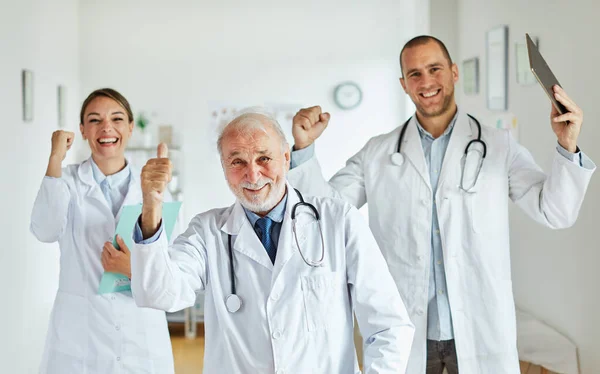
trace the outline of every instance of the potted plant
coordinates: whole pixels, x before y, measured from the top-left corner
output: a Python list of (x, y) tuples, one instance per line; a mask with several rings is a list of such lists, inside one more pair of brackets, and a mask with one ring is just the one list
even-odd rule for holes
[(140, 134), (140, 139), (142, 139), (141, 146), (146, 147), (152, 147), (152, 141), (151, 134), (148, 128), (149, 123), (149, 119), (143, 111), (137, 117), (135, 122), (136, 126), (139, 130)]

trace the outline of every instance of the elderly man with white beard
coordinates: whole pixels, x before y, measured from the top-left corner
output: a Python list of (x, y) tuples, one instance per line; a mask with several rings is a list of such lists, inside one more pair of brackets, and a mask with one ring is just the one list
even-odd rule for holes
[(354, 313), (364, 340), (364, 373), (405, 373), (412, 342), (414, 328), (377, 244), (361, 214), (347, 203), (329, 198), (304, 197), (286, 181), (290, 160), (290, 149), (279, 124), (270, 114), (254, 108), (244, 111), (222, 129), (217, 143), (226, 180), (237, 201), (232, 206), (200, 213), (192, 219), (187, 230), (169, 246), (162, 225), (162, 203), (172, 168), (165, 145), (159, 145), (157, 158), (148, 161), (142, 172), (143, 209), (134, 234), (136, 245), (132, 253), (132, 292), (137, 305), (172, 312), (194, 305), (198, 291), (205, 292), (205, 344), (204, 373), (359, 373), (353, 338)]

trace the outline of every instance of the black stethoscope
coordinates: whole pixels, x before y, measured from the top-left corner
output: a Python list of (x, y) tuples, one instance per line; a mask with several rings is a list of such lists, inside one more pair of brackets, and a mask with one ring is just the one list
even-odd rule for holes
[[(462, 167), (461, 176), (460, 187), (463, 191), (468, 192), (474, 187), (477, 181), (485, 158), (487, 153), (487, 147), (485, 142), (481, 138), (481, 131), (482, 133), (480, 122), (474, 117), (469, 114), (467, 114), (469, 118), (473, 120), (476, 124), (478, 129), (478, 135), (477, 139), (474, 139), (469, 142), (466, 147), (461, 162), (461, 169)], [(481, 144), (483, 151), (476, 149), (472, 149), (480, 155), (479, 160), (474, 181), (468, 188), (464, 188), (463, 182), (466, 158), (471, 146), (477, 143)], [(404, 123), (400, 133), (396, 152), (391, 155), (391, 159), (392, 163), (398, 166), (402, 165), (404, 161), (404, 157), (401, 152), (401, 145), (408, 125), (412, 117)]]
[[(306, 264), (312, 267), (317, 267), (321, 266), (324, 260), (324, 243), (323, 234), (321, 226), (320, 216), (316, 208), (312, 204), (305, 202), (300, 192), (296, 189), (294, 189), (301, 201), (293, 205), (291, 214), (293, 231), (293, 235), (297, 245), (299, 253)], [(296, 209), (301, 206), (305, 206), (311, 209), (318, 224), (321, 238), (322, 248), (320, 260), (312, 261), (305, 256), (298, 242), (296, 230)], [(226, 297), (225, 302), (226, 308), (231, 314), (236, 312), (242, 307), (242, 300), (238, 294), (237, 296), (236, 289), (235, 276), (233, 262), (232, 239), (232, 235), (228, 234), (228, 246), (231, 286), (231, 294)]]

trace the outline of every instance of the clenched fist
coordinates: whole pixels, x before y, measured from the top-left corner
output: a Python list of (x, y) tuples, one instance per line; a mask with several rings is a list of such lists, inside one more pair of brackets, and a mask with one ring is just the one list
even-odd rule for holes
[(57, 130), (52, 135), (52, 141), (51, 158), (52, 156), (56, 157), (62, 161), (65, 157), (67, 152), (71, 147), (73, 143), (74, 139), (74, 133), (69, 131)]
[(165, 190), (172, 177), (172, 164), (168, 157), (168, 149), (165, 143), (160, 143), (157, 149), (157, 158), (153, 158), (147, 161), (146, 165), (143, 167), (141, 175), (141, 186), (143, 199), (142, 216), (142, 231), (145, 238), (152, 236), (159, 228), (162, 215), (162, 204), (164, 197)]
[(330, 118), (330, 114), (326, 112), (323, 114), (320, 106), (316, 106), (302, 109), (294, 116), (293, 121), (292, 133), (294, 138), (294, 149), (299, 150), (310, 146), (323, 132), (327, 126)]
[(57, 130), (52, 134), (51, 143), (51, 152), (47, 169), (46, 176), (61, 178), (61, 164), (65, 157), (67, 152), (72, 146), (74, 139), (74, 133), (69, 131)]

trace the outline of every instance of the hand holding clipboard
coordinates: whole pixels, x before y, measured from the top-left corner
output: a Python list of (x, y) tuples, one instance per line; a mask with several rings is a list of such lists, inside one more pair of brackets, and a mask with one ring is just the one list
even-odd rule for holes
[(577, 141), (583, 120), (583, 112), (566, 93), (562, 88), (534, 43), (528, 34), (526, 36), (530, 67), (532, 72), (552, 102), (551, 119), (552, 128), (556, 135), (561, 146), (573, 154), (577, 151)]

